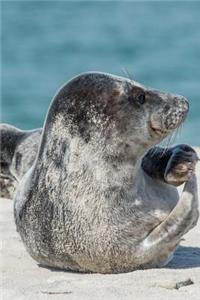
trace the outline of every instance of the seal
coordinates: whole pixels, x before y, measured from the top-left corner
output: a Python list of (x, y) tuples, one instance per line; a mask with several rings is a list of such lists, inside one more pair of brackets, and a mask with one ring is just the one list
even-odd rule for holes
[(13, 198), (14, 193), (17, 185), (20, 180), (27, 171), (31, 166), (35, 160), (39, 145), (42, 129), (38, 129), (26, 131), (23, 131), (15, 127), (8, 124), (0, 124), (0, 139), (1, 143), (0, 156), (0, 182), (1, 190), (0, 197)]
[[(17, 229), (29, 254), (41, 265), (82, 272), (116, 273), (161, 266), (170, 260), (183, 235), (196, 225), (198, 217), (197, 184), (195, 174), (195, 165), (198, 158), (191, 146), (181, 145), (164, 150), (156, 145), (175, 130), (185, 120), (189, 107), (187, 99), (181, 96), (154, 90), (128, 79), (108, 74), (95, 72), (81, 74), (65, 84), (52, 100), (44, 125), (42, 138), (36, 161), (22, 179), (15, 196), (14, 211)], [(176, 186), (184, 182), (183, 194), (179, 197)]]

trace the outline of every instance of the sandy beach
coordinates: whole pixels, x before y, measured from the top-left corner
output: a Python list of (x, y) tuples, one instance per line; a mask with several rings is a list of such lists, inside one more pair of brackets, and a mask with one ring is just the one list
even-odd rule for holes
[[(157, 269), (141, 270), (124, 274), (107, 275), (95, 274), (83, 274), (53, 270), (41, 267), (29, 256), (25, 249), (15, 228), (13, 213), (13, 201), (1, 198), (0, 203), (1, 217), (0, 221), (1, 239), (1, 291), (2, 299), (65, 299), (76, 300), (91, 299), (124, 299), (151, 300), (160, 299), (165, 300), (169, 299), (184, 300), (188, 299), (199, 300), (200, 296), (200, 220), (195, 228), (185, 235), (180, 247), (178, 248), (172, 261), (165, 268)], [(200, 197), (200, 163), (198, 163), (197, 168), (199, 195)], [(200, 149), (198, 149), (198, 154), (200, 158)], [(183, 286), (186, 281), (189, 285)]]

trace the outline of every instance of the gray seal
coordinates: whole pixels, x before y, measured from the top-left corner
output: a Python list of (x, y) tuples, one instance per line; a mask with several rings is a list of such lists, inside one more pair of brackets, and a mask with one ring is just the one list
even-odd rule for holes
[[(74, 78), (63, 86), (53, 99), (46, 118), (41, 142), (36, 161), (22, 179), (15, 196), (14, 211), (17, 229), (29, 254), (41, 265), (82, 272), (116, 273), (161, 266), (165, 265), (172, 257), (174, 251), (185, 233), (195, 226), (198, 216), (197, 186), (195, 172), (195, 165), (198, 158), (191, 146), (181, 145), (164, 150), (155, 146), (171, 133), (184, 121), (189, 108), (187, 100), (182, 96), (156, 91), (131, 80), (104, 73), (86, 73)], [(176, 186), (184, 182), (184, 190), (179, 198)]]
[(37, 129), (33, 130), (23, 131), (15, 127), (8, 124), (0, 124), (0, 140), (1, 144), (0, 155), (0, 186), (1, 188), (0, 197), (13, 198), (14, 193), (19, 181), (32, 165), (36, 157), (39, 146), (42, 129)]

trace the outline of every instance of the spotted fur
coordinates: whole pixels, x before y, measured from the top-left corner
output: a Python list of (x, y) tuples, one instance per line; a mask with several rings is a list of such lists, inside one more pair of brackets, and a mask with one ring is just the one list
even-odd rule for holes
[[(163, 181), (161, 176), (157, 179), (147, 174), (141, 165), (143, 158), (149, 149), (161, 141), (182, 123), (188, 111), (187, 101), (184, 97), (153, 90), (131, 80), (102, 73), (85, 73), (73, 79), (63, 86), (54, 98), (48, 112), (36, 161), (20, 182), (15, 199), (15, 218), (17, 229), (28, 252), (36, 261), (42, 265), (84, 272), (114, 273), (131, 271), (140, 268), (148, 268), (162, 265), (168, 261), (183, 235), (196, 224), (198, 216), (195, 174), (185, 184), (185, 189), (180, 199), (175, 187)], [(156, 164), (163, 164), (159, 158)]]

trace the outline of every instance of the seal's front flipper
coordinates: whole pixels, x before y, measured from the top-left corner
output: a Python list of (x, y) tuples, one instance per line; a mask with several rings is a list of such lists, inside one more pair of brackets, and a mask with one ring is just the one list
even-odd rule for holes
[(175, 186), (177, 186), (189, 180), (192, 176), (194, 174), (197, 161), (199, 160), (197, 154), (194, 149), (187, 145), (179, 145), (173, 148), (173, 152), (168, 162), (165, 172), (164, 177), (166, 182)]
[(154, 147), (149, 150), (143, 158), (142, 163), (142, 167), (145, 172), (151, 177), (154, 179), (157, 179), (165, 182), (165, 176), (164, 178), (165, 171), (169, 161), (172, 154), (173, 153), (172, 148), (167, 149), (160, 147)]
[(147, 174), (153, 178), (175, 186), (178, 186), (189, 180), (194, 173), (196, 164), (198, 160), (198, 156), (194, 149), (187, 145), (183, 144), (167, 149), (159, 147), (155, 147), (149, 150), (142, 160), (142, 168)]

